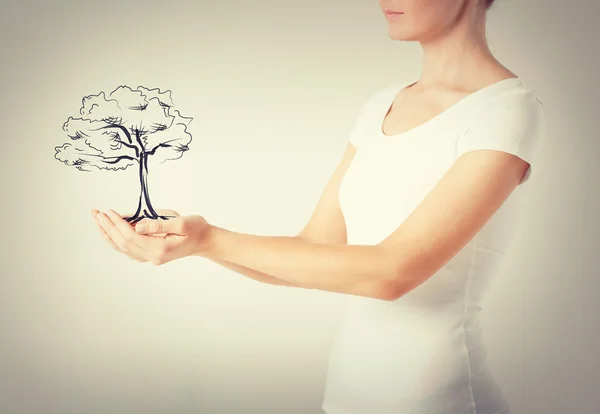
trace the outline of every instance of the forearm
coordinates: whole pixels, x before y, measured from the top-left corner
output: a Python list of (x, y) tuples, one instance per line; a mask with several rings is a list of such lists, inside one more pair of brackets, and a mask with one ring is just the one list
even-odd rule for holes
[(279, 279), (275, 277), (259, 271), (254, 270), (244, 266), (218, 259), (209, 259), (212, 261), (224, 267), (234, 271), (242, 275), (263, 283), (292, 287), (303, 287), (296, 284), (283, 280)]
[(210, 232), (210, 247), (199, 254), (211, 260), (221, 260), (242, 266), (269, 275), (275, 275), (278, 279), (307, 288), (375, 298), (386, 298), (393, 294), (390, 290), (395, 280), (396, 268), (390, 254), (377, 245), (354, 245), (315, 243), (297, 237), (253, 235), (235, 232), (211, 225)]

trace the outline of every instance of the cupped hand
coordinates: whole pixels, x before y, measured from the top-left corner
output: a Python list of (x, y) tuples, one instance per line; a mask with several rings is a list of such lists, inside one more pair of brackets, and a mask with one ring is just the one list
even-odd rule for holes
[(120, 215), (112, 209), (104, 213), (94, 209), (91, 213), (101, 234), (113, 249), (126, 255), (130, 258), (139, 262), (149, 262), (156, 265), (160, 265), (187, 256), (200, 255), (210, 249), (210, 233), (211, 225), (200, 215), (182, 216), (172, 210), (156, 210), (161, 215), (167, 215), (176, 217), (168, 220), (160, 220), (144, 219), (134, 225), (128, 222), (123, 218), (131, 215)]

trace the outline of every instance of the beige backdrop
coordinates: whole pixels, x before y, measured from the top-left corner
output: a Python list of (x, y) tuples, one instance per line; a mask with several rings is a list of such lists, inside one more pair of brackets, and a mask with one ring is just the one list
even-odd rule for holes
[[(386, 24), (376, 1), (309, 0), (145, 1), (2, 1), (0, 13), (2, 152), (2, 275), (0, 282), (0, 401), (6, 413), (114, 414), (253, 413), (319, 414), (329, 348), (341, 317), (342, 295), (261, 284), (196, 257), (158, 267), (138, 264), (112, 251), (96, 231), (88, 210), (113, 208), (123, 213), (135, 210), (139, 190), (135, 171), (82, 173), (53, 159), (54, 147), (68, 141), (61, 127), (69, 116), (77, 116), (83, 96), (111, 91), (121, 84), (169, 89), (183, 115), (193, 117), (191, 149), (181, 159), (151, 167), (150, 193), (155, 206), (204, 215), (212, 223), (237, 231), (267, 235), (293, 235), (304, 225), (343, 151), (358, 108), (370, 94), (391, 83), (416, 78), (421, 70), (421, 52), (416, 44), (394, 42), (387, 37)], [(586, 0), (500, 0), (489, 14), (489, 42), (498, 58), (535, 88), (547, 108), (550, 135), (529, 193), (523, 224), (487, 302), (483, 317), (492, 368), (516, 414), (600, 413), (600, 361), (598, 231), (599, 192), (598, 52), (599, 3)]]

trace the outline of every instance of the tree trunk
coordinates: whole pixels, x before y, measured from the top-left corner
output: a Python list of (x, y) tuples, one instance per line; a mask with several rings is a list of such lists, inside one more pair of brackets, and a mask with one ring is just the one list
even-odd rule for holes
[(134, 215), (125, 219), (132, 224), (145, 218), (154, 219), (162, 219), (166, 220), (170, 217), (159, 215), (154, 209), (150, 200), (148, 188), (148, 165), (147, 161), (148, 157), (148, 153), (142, 153), (139, 159), (139, 176), (141, 187), (141, 191), (137, 209)]

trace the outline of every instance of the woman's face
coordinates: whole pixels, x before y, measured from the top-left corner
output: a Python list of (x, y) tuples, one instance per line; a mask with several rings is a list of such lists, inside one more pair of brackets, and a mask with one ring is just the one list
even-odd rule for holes
[(379, 0), (380, 6), (388, 23), (388, 31), (391, 38), (395, 40), (422, 41), (433, 38), (446, 32), (452, 28), (462, 17), (467, 7), (474, 0)]

